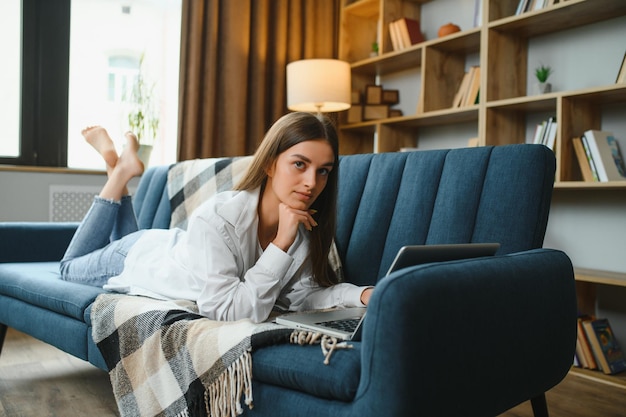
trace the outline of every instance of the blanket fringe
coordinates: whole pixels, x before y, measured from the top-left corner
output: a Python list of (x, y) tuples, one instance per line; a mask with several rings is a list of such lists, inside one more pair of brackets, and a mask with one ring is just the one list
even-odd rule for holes
[(303, 345), (307, 344), (312, 345), (318, 343), (320, 344), (324, 357), (324, 364), (327, 365), (330, 363), (330, 358), (336, 349), (348, 349), (353, 348), (353, 345), (344, 341), (340, 342), (336, 337), (331, 336), (317, 332), (301, 330), (294, 330), (290, 336), (290, 343), (295, 344)]
[(219, 377), (208, 386), (205, 392), (205, 403), (208, 417), (234, 417), (242, 414), (244, 410), (241, 405), (241, 398), (244, 397), (244, 403), (251, 409), (253, 409), (251, 359), (251, 353), (248, 351), (231, 364)]

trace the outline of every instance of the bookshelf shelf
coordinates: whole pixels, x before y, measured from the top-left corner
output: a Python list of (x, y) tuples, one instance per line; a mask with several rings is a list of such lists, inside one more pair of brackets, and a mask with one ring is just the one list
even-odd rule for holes
[(401, 51), (389, 52), (376, 57), (372, 57), (350, 64), (353, 74), (372, 76), (377, 76), (384, 75), (411, 68), (421, 66), (422, 44), (418, 44)]
[(426, 41), (422, 44), (427, 47), (431, 47), (450, 52), (462, 52), (467, 53), (478, 52), (480, 49), (480, 38), (481, 28), (476, 28), (468, 30), (455, 33), (442, 38), (438, 38)]
[[(621, 1), (601, 0), (590, 1), (586, 0), (569, 0), (538, 10), (524, 13), (520, 15), (513, 15), (515, 10), (509, 8), (508, 14), (494, 21), (489, 22), (488, 27), (497, 31), (524, 37), (532, 37), (561, 31), (609, 19), (626, 14), (626, 3)], [(517, 0), (513, 3), (517, 6)]]
[(597, 370), (593, 370), (585, 369), (577, 367), (572, 367), (570, 371), (571, 374), (576, 376), (604, 384), (610, 385), (616, 387), (626, 390), (626, 372), (614, 375), (607, 375)]
[(517, 111), (530, 112), (554, 110), (556, 109), (557, 101), (560, 95), (559, 93), (550, 93), (548, 94), (544, 94), (540, 96), (526, 96), (499, 100), (490, 102), (485, 104), (486, 109), (500, 109), (510, 111)]
[(446, 109), (421, 113), (409, 116), (405, 116), (375, 120), (376, 121), (367, 121), (351, 124), (345, 124), (340, 126), (340, 130), (344, 131), (355, 130), (362, 130), (363, 127), (370, 127), (380, 125), (403, 127), (437, 126), (444, 124), (449, 124), (469, 122), (478, 120), (478, 105), (455, 109)]
[(583, 189), (604, 190), (621, 190), (626, 189), (626, 181), (593, 182), (577, 181), (556, 181), (554, 187), (557, 189), (564, 189), (579, 190)]
[(577, 281), (599, 284), (617, 286), (626, 287), (626, 273), (622, 273), (578, 268), (575, 271), (575, 277)]

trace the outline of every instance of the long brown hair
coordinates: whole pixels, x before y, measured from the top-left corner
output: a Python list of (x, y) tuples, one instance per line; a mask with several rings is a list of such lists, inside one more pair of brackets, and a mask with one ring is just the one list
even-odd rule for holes
[(330, 286), (338, 282), (338, 278), (328, 262), (328, 256), (335, 232), (336, 220), (338, 165), (338, 138), (336, 130), (331, 120), (325, 116), (302, 112), (297, 112), (284, 115), (273, 124), (266, 134), (245, 174), (234, 189), (239, 190), (249, 190), (264, 186), (267, 179), (267, 170), (277, 159), (279, 155), (296, 144), (306, 141), (323, 139), (328, 142), (334, 152), (334, 168), (330, 171), (325, 188), (310, 208), (316, 209), (315, 219), (318, 224), (309, 235), (311, 247), (310, 258), (314, 280), (321, 286)]

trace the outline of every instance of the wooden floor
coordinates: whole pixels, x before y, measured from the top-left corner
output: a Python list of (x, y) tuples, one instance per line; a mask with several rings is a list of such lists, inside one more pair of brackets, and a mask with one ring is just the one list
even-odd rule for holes
[(100, 417), (119, 416), (107, 373), (82, 360), (76, 358), (53, 347), (9, 328), (0, 357), (0, 417), (32, 417), (36, 416), (55, 417)]
[[(0, 417), (69, 417), (100, 417), (119, 416), (107, 373), (44, 343), (9, 328), (0, 358)], [(547, 394), (550, 417), (626, 417), (626, 388), (599, 383), (570, 373), (564, 381)], [(529, 403), (525, 403), (503, 414), (498, 417), (532, 417), (532, 412)]]

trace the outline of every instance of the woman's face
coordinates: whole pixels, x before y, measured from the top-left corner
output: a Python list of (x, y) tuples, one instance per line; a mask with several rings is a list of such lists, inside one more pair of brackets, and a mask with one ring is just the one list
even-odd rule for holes
[(267, 171), (268, 179), (266, 190), (271, 192), (275, 195), (277, 202), (281, 202), (295, 209), (307, 210), (322, 192), (326, 185), (329, 173), (333, 169), (335, 156), (331, 147), (325, 139), (317, 139), (301, 142), (289, 148), (279, 155), (275, 162)]

